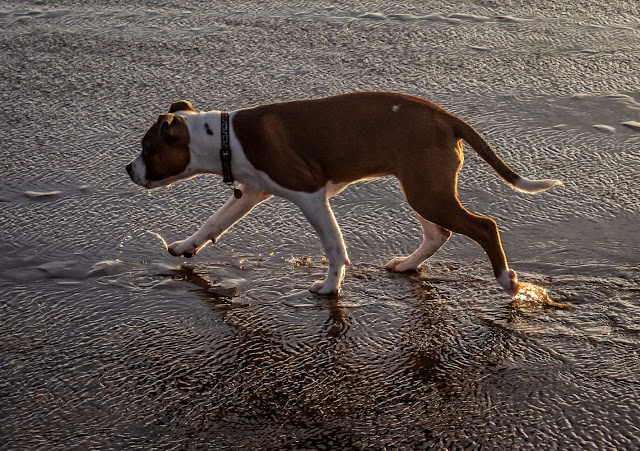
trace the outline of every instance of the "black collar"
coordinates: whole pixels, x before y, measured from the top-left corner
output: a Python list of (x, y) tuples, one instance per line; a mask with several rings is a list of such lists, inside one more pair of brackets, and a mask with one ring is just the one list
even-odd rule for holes
[(229, 130), (229, 112), (221, 112), (221, 142), (220, 157), (222, 164), (223, 180), (225, 184), (232, 184), (234, 180), (231, 170), (231, 154)]
[(230, 143), (229, 120), (229, 112), (221, 112), (221, 140), (220, 157), (222, 165), (223, 182), (230, 187), (234, 192), (234, 197), (239, 198), (243, 195), (240, 189), (235, 188), (234, 180), (231, 169), (231, 159), (232, 159)]

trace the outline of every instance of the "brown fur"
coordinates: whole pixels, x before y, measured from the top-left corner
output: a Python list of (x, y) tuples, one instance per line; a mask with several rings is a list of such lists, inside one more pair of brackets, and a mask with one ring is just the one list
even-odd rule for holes
[(181, 101), (173, 102), (171, 106), (170, 105), (169, 113), (172, 113), (180, 111), (189, 111), (196, 112), (196, 111), (192, 106), (190, 102), (183, 100), (179, 100)]
[[(293, 190), (315, 192), (329, 182), (351, 182), (368, 177), (386, 175), (398, 175), (406, 164), (426, 158), (435, 164), (449, 159), (452, 153), (462, 155), (457, 149), (457, 140), (465, 138), (496, 171), (500, 165), (506, 166), (480, 136), (467, 124), (432, 102), (412, 96), (390, 93), (355, 93), (321, 99), (272, 104), (238, 111), (233, 120), (233, 127), (247, 157), (256, 168), (265, 172), (279, 185)], [(514, 178), (509, 172), (500, 175), (512, 182)], [(298, 169), (293, 175), (291, 167)]]
[(461, 142), (463, 138), (508, 182), (512, 183), (519, 177), (495, 153), (472, 127), (435, 104), (426, 100), (406, 95), (389, 93), (356, 93), (322, 99), (266, 105), (240, 111), (234, 116), (233, 127), (247, 157), (256, 169), (263, 171), (282, 187), (297, 191), (314, 192), (324, 187), (329, 182), (337, 183), (354, 181), (375, 176), (394, 175), (399, 179), (410, 205), (424, 218), (450, 231), (465, 234), (480, 244), (489, 256), (497, 277), (507, 266), (495, 221), (468, 212), (457, 199), (457, 177), (463, 162), (463, 151)]
[(170, 113), (160, 115), (157, 121), (149, 128), (142, 141), (143, 150), (142, 156), (146, 169), (147, 180), (158, 181), (180, 174), (187, 166), (190, 160), (190, 152), (189, 148), (190, 134), (184, 118)]

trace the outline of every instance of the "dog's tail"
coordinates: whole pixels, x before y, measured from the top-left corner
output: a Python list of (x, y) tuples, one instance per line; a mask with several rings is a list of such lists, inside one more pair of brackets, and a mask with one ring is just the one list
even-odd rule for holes
[(528, 179), (519, 175), (506, 164), (496, 153), (493, 149), (475, 129), (465, 122), (460, 120), (456, 131), (457, 137), (462, 139), (468, 143), (479, 155), (484, 160), (495, 170), (498, 175), (515, 189), (522, 192), (533, 193), (544, 191), (555, 185), (563, 185), (562, 181), (550, 179), (534, 180)]

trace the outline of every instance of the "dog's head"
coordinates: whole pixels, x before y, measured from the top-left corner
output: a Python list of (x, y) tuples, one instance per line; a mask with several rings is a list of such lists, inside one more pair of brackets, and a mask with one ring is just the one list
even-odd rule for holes
[(191, 154), (189, 145), (191, 139), (188, 124), (188, 115), (196, 112), (189, 102), (179, 101), (172, 104), (168, 113), (160, 115), (156, 122), (149, 128), (142, 140), (142, 152), (125, 167), (134, 183), (150, 189), (165, 185), (192, 177), (196, 175), (190, 166)]

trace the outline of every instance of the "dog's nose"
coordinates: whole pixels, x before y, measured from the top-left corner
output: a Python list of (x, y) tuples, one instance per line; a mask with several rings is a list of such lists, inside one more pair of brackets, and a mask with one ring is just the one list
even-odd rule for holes
[(132, 165), (130, 162), (127, 166), (126, 164), (126, 170), (130, 177), (132, 176)]

